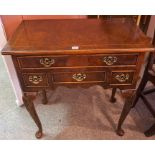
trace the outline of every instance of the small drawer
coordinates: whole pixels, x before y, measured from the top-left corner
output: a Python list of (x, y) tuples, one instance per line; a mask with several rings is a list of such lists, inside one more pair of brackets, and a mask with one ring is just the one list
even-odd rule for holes
[(101, 71), (83, 72), (78, 72), (74, 71), (76, 72), (59, 72), (51, 74), (53, 75), (53, 82), (56, 83), (78, 83), (93, 82), (104, 82), (106, 78), (106, 73), (103, 71), (99, 72)]
[(132, 84), (133, 82), (134, 75), (135, 71), (112, 71), (111, 74), (111, 79), (110, 84), (112, 85), (116, 85), (119, 84), (117, 85), (124, 84)]
[(48, 77), (47, 77), (46, 73), (22, 73), (22, 76), (25, 88), (26, 87), (48, 87), (49, 85), (48, 81)]

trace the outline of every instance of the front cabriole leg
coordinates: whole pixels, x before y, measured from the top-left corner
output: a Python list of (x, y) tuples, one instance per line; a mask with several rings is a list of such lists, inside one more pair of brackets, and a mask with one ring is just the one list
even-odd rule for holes
[(26, 108), (29, 113), (38, 127), (39, 129), (36, 133), (35, 135), (37, 139), (38, 137), (38, 139), (42, 137), (43, 133), (42, 132), (42, 126), (36, 111), (34, 105), (34, 104), (30, 98), (25, 94), (23, 96), (23, 101)]
[(135, 90), (128, 90), (127, 92), (123, 93), (123, 95), (125, 98), (125, 104), (124, 104), (122, 112), (120, 117), (119, 120), (116, 132), (119, 136), (123, 136), (125, 132), (124, 131), (122, 128), (122, 125), (127, 116), (130, 111), (132, 104), (133, 100), (135, 97)]

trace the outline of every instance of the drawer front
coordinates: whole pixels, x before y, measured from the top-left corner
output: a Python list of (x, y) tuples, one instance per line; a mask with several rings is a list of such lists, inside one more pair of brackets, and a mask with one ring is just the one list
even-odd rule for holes
[(24, 87), (48, 87), (49, 85), (48, 78), (46, 73), (22, 73), (23, 83), (24, 81)]
[(95, 82), (104, 82), (106, 79), (106, 73), (104, 71), (100, 72), (96, 71), (94, 72), (60, 72), (54, 73), (52, 74), (53, 78), (53, 83), (80, 83)]
[(99, 71), (87, 70), (88, 69), (78, 68), (80, 69), (76, 69), (64, 72), (58, 72), (60, 71), (54, 72), (42, 73), (41, 70), (35, 71), (29, 70), (23, 73), (18, 74), (21, 78), (21, 82), (23, 90), (24, 91), (37, 91), (41, 89), (46, 87), (48, 88), (53, 87), (51, 88), (56, 87), (60, 85), (63, 85), (69, 87), (75, 87), (78, 85), (82, 87), (86, 87), (94, 85), (101, 85), (105, 87), (110, 86), (117, 86), (117, 87), (122, 89), (127, 88), (134, 88), (134, 84), (133, 81), (135, 81), (135, 70), (131, 70), (125, 71), (114, 70), (110, 72), (108, 70), (104, 70), (104, 69)]
[(138, 54), (111, 54), (105, 55), (106, 54), (102, 55), (98, 55), (92, 56), (88, 56), (88, 59), (89, 65), (96, 66), (113, 66), (128, 65), (136, 65), (138, 56)]
[(110, 85), (125, 85), (123, 84), (132, 85), (133, 83), (133, 82), (135, 71), (112, 71), (111, 74), (111, 78)]
[(17, 57), (18, 63), (20, 68), (45, 68), (62, 67), (67, 67), (86, 66), (110, 66), (129, 65), (136, 65), (138, 54), (101, 54), (97, 54), (95, 55), (73, 55), (55, 56), (31, 56)]

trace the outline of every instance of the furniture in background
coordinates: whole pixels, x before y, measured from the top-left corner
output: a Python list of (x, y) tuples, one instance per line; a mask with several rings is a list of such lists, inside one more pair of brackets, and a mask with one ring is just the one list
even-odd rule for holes
[(75, 86), (88, 87), (94, 85), (100, 85), (106, 88), (120, 88), (125, 99), (125, 101), (121, 115), (118, 124), (116, 132), (118, 135), (123, 136), (124, 132), (122, 128), (122, 125), (131, 108), (132, 102), (135, 96), (135, 90), (137, 81), (139, 78), (139, 74), (144, 58), (145, 52), (153, 52), (154, 50), (150, 42), (150, 39), (146, 37), (132, 20), (122, 19), (113, 20), (93, 19), (85, 19), (67, 20), (63, 20), (34, 20), (22, 21), (22, 22), (11, 39), (4, 48), (2, 52), (3, 55), (11, 55), (18, 77), (23, 93), (23, 100), (26, 107), (39, 129), (36, 134), (36, 138), (40, 138), (42, 135), (42, 126), (32, 101), (29, 97), (29, 92), (35, 92), (42, 91), (43, 99), (43, 104), (47, 104), (48, 102), (46, 95), (46, 89), (54, 89), (62, 85), (68, 87), (77, 87)]
[(137, 23), (138, 26), (141, 20), (139, 19), (141, 19), (141, 15), (88, 15), (88, 18), (96, 18), (100, 19), (98, 18), (102, 19), (111, 20), (121, 18), (125, 18), (131, 20), (132, 20), (136, 23)]
[[(146, 106), (153, 116), (155, 119), (155, 109), (153, 109), (153, 108), (145, 96), (145, 95), (155, 92), (155, 87), (153, 88), (145, 90), (144, 89), (148, 81), (149, 81), (155, 86), (155, 67), (154, 69), (153, 64), (155, 64), (155, 53), (150, 53), (150, 55), (148, 57), (147, 64), (145, 68), (144, 73), (138, 88), (136, 92), (136, 96), (134, 102), (133, 101), (133, 106), (134, 108), (139, 98), (141, 98)], [(144, 133), (147, 136), (151, 136), (155, 134), (155, 122), (150, 129)], [(155, 47), (155, 32), (154, 30), (154, 35), (152, 43)]]
[(121, 18), (134, 19), (134, 21), (137, 21), (138, 15), (88, 15), (88, 18), (94, 18), (107, 19), (112, 19)]
[(151, 15), (88, 15), (88, 18), (98, 18), (110, 20), (112, 19), (123, 18), (131, 19), (139, 26), (142, 31), (146, 34), (147, 32), (151, 17)]
[(141, 18), (139, 24), (140, 29), (146, 34), (148, 29), (151, 17), (151, 15), (141, 15)]

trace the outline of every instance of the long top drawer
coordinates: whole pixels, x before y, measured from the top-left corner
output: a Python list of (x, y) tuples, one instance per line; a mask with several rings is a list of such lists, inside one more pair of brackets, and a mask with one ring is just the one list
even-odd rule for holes
[(67, 67), (86, 66), (111, 66), (130, 65), (136, 65), (138, 54), (102, 54), (98, 54), (94, 55), (70, 55), (52, 56), (31, 56), (17, 57), (18, 62), (19, 66), (21, 69), (32, 68), (46, 68), (63, 67)]

